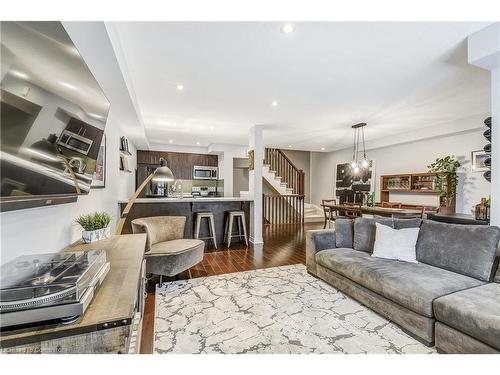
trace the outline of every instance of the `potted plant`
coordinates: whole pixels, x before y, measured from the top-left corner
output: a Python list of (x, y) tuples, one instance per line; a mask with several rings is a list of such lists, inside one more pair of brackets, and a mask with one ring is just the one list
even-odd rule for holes
[(108, 213), (104, 212), (97, 212), (93, 214), (82, 215), (77, 218), (76, 221), (83, 229), (82, 234), (82, 241), (85, 243), (90, 243), (104, 239), (109, 238), (110, 236), (110, 229), (109, 225), (111, 221), (111, 217)]
[(460, 161), (453, 156), (444, 156), (446, 157), (438, 158), (428, 166), (428, 171), (432, 173), (436, 173), (436, 178), (435, 182), (436, 190), (439, 194), (440, 198), (440, 212), (451, 213), (455, 213), (455, 202), (456, 190), (458, 183), (458, 176), (457, 171), (462, 165)]

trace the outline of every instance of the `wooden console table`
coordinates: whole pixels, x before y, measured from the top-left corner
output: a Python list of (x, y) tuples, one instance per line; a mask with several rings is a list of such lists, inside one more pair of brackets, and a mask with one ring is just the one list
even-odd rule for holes
[(109, 272), (83, 316), (76, 323), (65, 325), (61, 324), (11, 331), (0, 331), (0, 350), (4, 353), (110, 353), (139, 353), (143, 309), (145, 265), (143, 260), (146, 241), (146, 234), (116, 236), (90, 244), (76, 243), (62, 251), (75, 251), (104, 249), (110, 265)]

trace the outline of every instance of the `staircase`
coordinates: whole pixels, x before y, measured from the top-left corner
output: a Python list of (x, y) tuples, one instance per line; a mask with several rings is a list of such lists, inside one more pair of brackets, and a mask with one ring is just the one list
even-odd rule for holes
[(309, 223), (324, 222), (324, 215), (323, 210), (319, 207), (313, 204), (308, 203), (304, 203), (304, 221), (305, 223)]
[(267, 224), (302, 224), (304, 220), (304, 172), (296, 167), (280, 149), (270, 148), (266, 148), (264, 156), (263, 178), (272, 188), (278, 194), (274, 195), (263, 195), (263, 221)]

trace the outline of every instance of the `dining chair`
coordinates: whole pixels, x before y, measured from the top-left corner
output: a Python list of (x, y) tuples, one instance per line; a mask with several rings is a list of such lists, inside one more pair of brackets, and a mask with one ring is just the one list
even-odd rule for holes
[(331, 221), (335, 221), (337, 215), (337, 211), (326, 205), (329, 204), (336, 204), (336, 199), (323, 199), (322, 202), (321, 206), (323, 207), (324, 219), (324, 228), (322, 229), (326, 229), (327, 223), (329, 228), (331, 228)]
[(361, 204), (355, 203), (349, 203), (345, 202), (343, 205), (343, 212), (345, 217), (353, 219), (362, 216), (361, 208)]
[(387, 202), (383, 201), (381, 205), (382, 208), (401, 208), (402, 203), (398, 202)]

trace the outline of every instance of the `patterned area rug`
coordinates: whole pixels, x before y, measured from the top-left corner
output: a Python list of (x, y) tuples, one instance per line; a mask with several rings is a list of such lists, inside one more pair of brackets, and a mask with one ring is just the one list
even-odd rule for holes
[(322, 281), (309, 275), (303, 265), (293, 265), (165, 283), (156, 290), (156, 299), (154, 353), (376, 353), (434, 353), (433, 349), (426, 347), (405, 333), (395, 325)]

